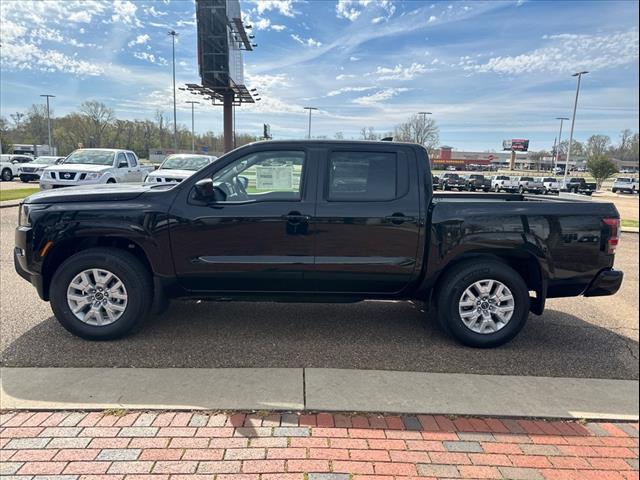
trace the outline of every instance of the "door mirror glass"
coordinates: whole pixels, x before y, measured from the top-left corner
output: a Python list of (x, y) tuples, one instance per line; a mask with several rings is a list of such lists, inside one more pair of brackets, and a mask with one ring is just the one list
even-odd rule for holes
[(249, 187), (249, 178), (245, 176), (238, 176), (237, 178), (240, 183), (245, 190)]
[(218, 187), (215, 187), (211, 178), (207, 178), (197, 181), (194, 187), (195, 197), (196, 199), (204, 202), (209, 203), (224, 201), (226, 200), (226, 195), (223, 190)]

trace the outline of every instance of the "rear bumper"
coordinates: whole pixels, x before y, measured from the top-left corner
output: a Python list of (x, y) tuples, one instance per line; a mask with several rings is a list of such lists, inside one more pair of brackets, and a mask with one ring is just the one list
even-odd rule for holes
[(584, 297), (604, 296), (613, 295), (620, 289), (624, 275), (622, 271), (611, 269), (601, 271), (593, 280), (584, 293)]

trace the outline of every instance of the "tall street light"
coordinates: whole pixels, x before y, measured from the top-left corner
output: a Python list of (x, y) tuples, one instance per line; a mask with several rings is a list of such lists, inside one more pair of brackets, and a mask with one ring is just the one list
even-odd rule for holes
[(565, 117), (556, 117), (556, 120), (560, 120), (560, 127), (557, 144), (554, 169), (555, 168), (557, 168), (560, 156), (561, 136), (562, 138), (563, 123), (565, 120), (569, 120), (569, 118)]
[(196, 104), (200, 104), (200, 102), (194, 101), (187, 101), (184, 103), (191, 104), (191, 110), (192, 116), (191, 114), (192, 126), (191, 132), (192, 140), (192, 152), (195, 153), (195, 139), (194, 118), (194, 105)]
[(589, 74), (588, 70), (575, 73), (571, 75), (578, 78), (577, 87), (574, 105), (572, 121), (571, 125), (570, 136), (567, 155), (564, 176), (564, 182), (566, 186), (566, 180), (567, 180), (569, 164), (571, 156), (572, 145), (574, 130), (577, 106), (581, 80), (582, 75)]
[(173, 106), (174, 128), (174, 148), (177, 152), (177, 125), (176, 102), (176, 90), (175, 67), (175, 40), (178, 33), (174, 30), (170, 30), (167, 35), (172, 37), (172, 62), (173, 84)]
[(50, 103), (49, 99), (51, 98), (55, 98), (55, 96), (53, 95), (48, 94), (39, 95), (42, 97), (46, 97), (47, 115), (48, 134), (48, 138), (49, 154), (53, 156), (53, 152), (50, 150), (53, 148), (52, 143), (51, 125), (50, 120)]
[(319, 110), (315, 107), (305, 107), (303, 108), (309, 110), (308, 130), (308, 134), (307, 138), (310, 139), (311, 139), (311, 121), (312, 111), (315, 110)]

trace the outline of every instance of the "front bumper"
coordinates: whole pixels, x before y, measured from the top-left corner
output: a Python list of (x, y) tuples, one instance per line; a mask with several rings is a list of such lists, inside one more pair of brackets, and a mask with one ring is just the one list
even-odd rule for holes
[(584, 293), (584, 297), (605, 296), (613, 295), (620, 289), (624, 275), (622, 271), (612, 269), (608, 269), (602, 271), (595, 277), (587, 288)]
[(18, 227), (15, 231), (15, 246), (13, 254), (15, 270), (21, 277), (29, 282), (35, 287), (40, 298), (46, 300), (44, 293), (43, 279), (40, 273), (33, 271), (29, 268), (31, 251), (28, 247), (30, 243), (32, 231), (29, 227)]
[(104, 183), (101, 177), (97, 179), (85, 180), (71, 180), (67, 181), (63, 180), (56, 180), (48, 178), (42, 177), (40, 180), (40, 188), (44, 190), (56, 188), (69, 187), (86, 185), (99, 184)]

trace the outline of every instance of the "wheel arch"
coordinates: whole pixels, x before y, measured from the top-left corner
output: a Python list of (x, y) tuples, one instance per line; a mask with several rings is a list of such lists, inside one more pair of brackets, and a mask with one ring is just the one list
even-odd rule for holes
[(42, 267), (43, 287), (43, 298), (49, 301), (49, 296), (51, 281), (56, 271), (65, 260), (74, 254), (87, 249), (95, 247), (109, 247), (128, 252), (136, 257), (144, 266), (148, 271), (150, 275), (153, 275), (152, 265), (146, 252), (138, 243), (125, 237), (120, 237), (116, 236), (112, 237), (88, 236), (67, 239), (55, 244), (47, 254)]
[(530, 311), (538, 315), (542, 314), (546, 300), (546, 279), (541, 262), (533, 253), (519, 250), (489, 251), (478, 250), (466, 252), (451, 261), (435, 275), (430, 292), (430, 301), (436, 301), (438, 289), (446, 287), (442, 281), (453, 269), (464, 263), (476, 263), (482, 261), (498, 262), (510, 267), (520, 275), (530, 292), (535, 292), (535, 297), (531, 297)]

